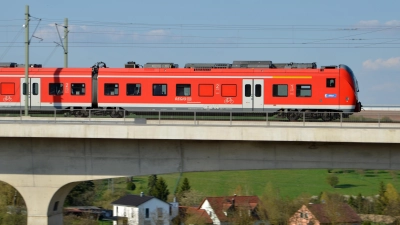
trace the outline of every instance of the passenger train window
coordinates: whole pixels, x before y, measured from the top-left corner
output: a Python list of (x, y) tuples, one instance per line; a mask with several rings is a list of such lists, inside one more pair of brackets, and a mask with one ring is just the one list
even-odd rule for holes
[(273, 87), (273, 97), (287, 97), (288, 95), (288, 85), (284, 84), (274, 84)]
[(236, 97), (237, 95), (237, 86), (232, 84), (223, 84), (225, 85), (221, 85), (221, 96), (224, 97)]
[(261, 84), (256, 84), (255, 87), (255, 97), (261, 97), (262, 95), (262, 91), (261, 86), (262, 88)]
[(26, 83), (23, 83), (23, 95), (26, 95), (26, 91), (27, 87), (26, 89)]
[(189, 84), (177, 84), (176, 87), (176, 96), (191, 96), (191, 85)]
[(327, 78), (326, 81), (326, 87), (335, 87), (335, 78)]
[(141, 84), (127, 84), (126, 89), (127, 93), (126, 91), (127, 96), (140, 96), (141, 94)]
[(49, 83), (49, 95), (63, 95), (63, 84), (61, 83)]
[(85, 95), (85, 84), (81, 83), (80, 84), (76, 83), (72, 83), (71, 86), (71, 95)]
[(214, 85), (212, 84), (199, 84), (199, 96), (202, 97), (213, 97), (214, 95), (213, 91), (214, 89)]
[(167, 84), (153, 84), (153, 96), (167, 96)]
[(38, 95), (39, 90), (39, 86), (38, 83), (33, 83), (32, 88), (32, 94), (34, 95)]
[(296, 97), (311, 97), (311, 85), (296, 85)]
[(250, 84), (246, 84), (245, 87), (245, 97), (251, 97), (251, 85)]
[(15, 83), (1, 83), (0, 90), (1, 90), (1, 94), (4, 95), (14, 95), (15, 93)]
[(104, 84), (104, 94), (110, 96), (115, 96), (119, 95), (119, 85), (115, 83), (108, 83)]

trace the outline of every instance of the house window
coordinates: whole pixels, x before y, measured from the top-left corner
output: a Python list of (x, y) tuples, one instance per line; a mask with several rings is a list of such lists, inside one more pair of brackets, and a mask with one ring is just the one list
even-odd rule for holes
[(145, 211), (145, 218), (149, 218), (149, 208), (146, 208)]
[(157, 214), (159, 218), (162, 218), (163, 216), (163, 209), (161, 208), (157, 208)]
[(176, 96), (191, 96), (191, 85), (189, 84), (177, 84), (176, 87)]
[(288, 85), (282, 84), (274, 84), (273, 87), (273, 97), (287, 97), (288, 95)]
[(80, 84), (74, 83), (72, 83), (71, 86), (71, 95), (85, 95), (85, 84), (81, 83)]
[(134, 208), (131, 208), (131, 218), (134, 218), (135, 214), (134, 216)]
[(202, 97), (213, 97), (214, 94), (213, 93), (214, 87), (213, 89), (213, 84), (200, 84), (199, 87), (199, 96)]
[(331, 87), (329, 88), (334, 87), (335, 87), (335, 78), (327, 78), (326, 81), (326, 87)]
[(311, 85), (296, 85), (296, 97), (311, 97)]
[(167, 84), (153, 84), (153, 96), (167, 96)]
[(117, 96), (119, 93), (119, 85), (115, 83), (111, 83), (113, 84), (104, 84), (104, 94), (108, 96)]
[(63, 95), (63, 84), (61, 83), (49, 83), (49, 95)]
[(15, 84), (13, 83), (1, 83), (1, 94), (4, 95), (14, 95), (15, 93)]
[(141, 84), (127, 84), (127, 89), (126, 87), (127, 92), (127, 96), (140, 96), (141, 94)]

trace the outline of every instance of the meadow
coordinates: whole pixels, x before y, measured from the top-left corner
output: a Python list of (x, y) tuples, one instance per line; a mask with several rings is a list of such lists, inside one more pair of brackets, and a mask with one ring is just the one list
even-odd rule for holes
[[(262, 196), (266, 189), (268, 183), (278, 190), (282, 196), (286, 196), (290, 198), (294, 198), (303, 194), (316, 195), (323, 191), (343, 194), (344, 195), (357, 195), (360, 193), (365, 196), (372, 196), (378, 194), (379, 182), (392, 183), (398, 191), (400, 187), (400, 171), (372, 170), (338, 170), (316, 169), (306, 169), (302, 170), (260, 170), (238, 171), (197, 172), (178, 174), (169, 174), (157, 175), (165, 179), (171, 194), (179, 186), (178, 182), (182, 182), (183, 178), (188, 177), (191, 188), (207, 196), (224, 196), (236, 194), (253, 195)], [(136, 190), (132, 191), (133, 194), (139, 194), (141, 191), (146, 192), (147, 184), (147, 176), (134, 177), (133, 180), (136, 185)], [(327, 183), (326, 178), (330, 172), (337, 175), (339, 179), (338, 185), (333, 188)], [(126, 184), (124, 178), (115, 180), (115, 188), (124, 188)], [(239, 190), (242, 193), (234, 193)]]

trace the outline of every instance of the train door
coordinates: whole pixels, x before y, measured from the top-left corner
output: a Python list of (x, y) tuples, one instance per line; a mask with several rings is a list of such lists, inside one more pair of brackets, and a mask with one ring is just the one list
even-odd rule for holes
[(28, 107), (31, 109), (39, 109), (40, 107), (40, 95), (41, 97), (40, 90), (40, 78), (29, 78), (29, 85), (30, 83), (29, 93), (27, 93), (25, 82), (25, 78), (21, 78), (21, 107), (25, 105), (25, 95), (28, 94)]
[(262, 111), (264, 107), (264, 80), (262, 79), (244, 79), (243, 82), (243, 98), (242, 107), (244, 110), (255, 111)]

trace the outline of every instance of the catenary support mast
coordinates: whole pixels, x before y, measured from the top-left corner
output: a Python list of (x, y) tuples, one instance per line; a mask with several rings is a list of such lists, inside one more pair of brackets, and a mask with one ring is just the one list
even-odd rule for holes
[(68, 18), (65, 18), (64, 23), (64, 68), (68, 68)]
[(29, 95), (28, 97), (30, 90), (29, 78), (29, 5), (26, 5), (25, 12), (25, 85), (24, 83), (25, 89), (25, 109), (24, 107), (25, 116), (28, 116), (28, 107)]

